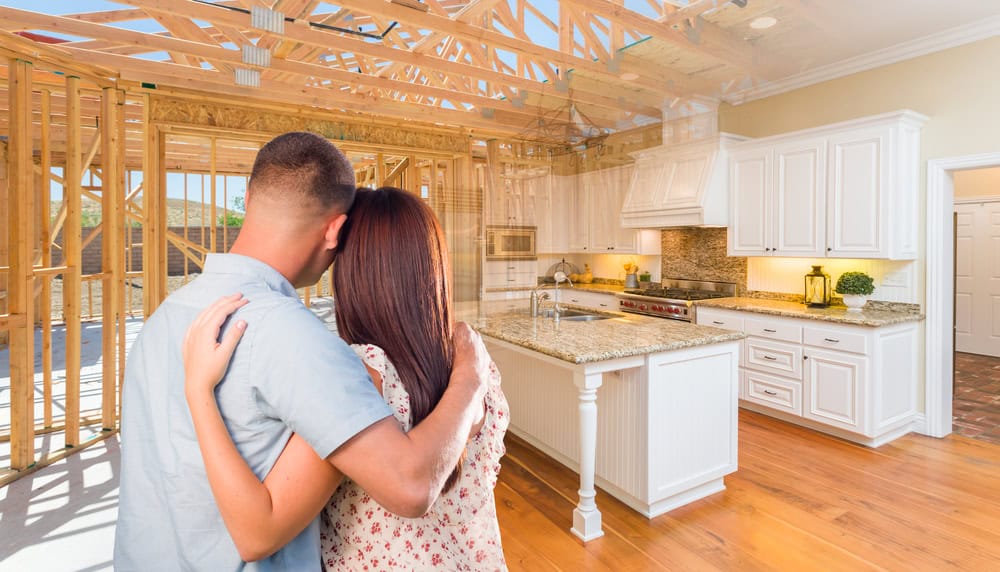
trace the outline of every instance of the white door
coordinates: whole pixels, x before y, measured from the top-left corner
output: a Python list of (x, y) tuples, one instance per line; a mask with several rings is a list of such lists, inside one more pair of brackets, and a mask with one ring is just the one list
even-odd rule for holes
[(761, 148), (732, 153), (730, 160), (731, 213), (730, 222), (728, 252), (729, 256), (762, 256), (770, 253), (770, 238), (771, 228), (770, 213), (771, 159), (770, 150)]
[(1000, 201), (956, 204), (956, 282), (955, 287), (956, 351), (1000, 357)]
[(825, 257), (825, 190), (826, 142), (825, 138), (794, 141), (775, 147), (773, 151), (774, 169), (773, 208), (773, 253), (782, 256), (805, 257)]

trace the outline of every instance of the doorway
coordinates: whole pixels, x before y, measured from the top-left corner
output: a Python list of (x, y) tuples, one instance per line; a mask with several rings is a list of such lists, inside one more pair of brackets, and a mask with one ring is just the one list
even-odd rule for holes
[(927, 170), (926, 268), (925, 295), (926, 330), (925, 343), (925, 426), (922, 432), (930, 436), (944, 437), (953, 431), (953, 416), (955, 361), (954, 347), (956, 300), (955, 235), (955, 175), (962, 171), (1000, 167), (1000, 151), (967, 156), (929, 160)]
[(1000, 444), (1000, 167), (957, 171), (953, 175), (954, 190), (955, 322), (953, 428), (957, 434)]

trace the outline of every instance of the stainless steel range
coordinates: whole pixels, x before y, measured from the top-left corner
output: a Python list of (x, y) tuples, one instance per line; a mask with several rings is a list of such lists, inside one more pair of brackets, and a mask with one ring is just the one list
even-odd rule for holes
[(618, 295), (620, 311), (693, 322), (695, 317), (693, 301), (713, 298), (732, 297), (738, 293), (736, 283), (685, 280), (679, 279), (662, 279), (660, 288), (651, 288), (640, 290), (626, 290)]

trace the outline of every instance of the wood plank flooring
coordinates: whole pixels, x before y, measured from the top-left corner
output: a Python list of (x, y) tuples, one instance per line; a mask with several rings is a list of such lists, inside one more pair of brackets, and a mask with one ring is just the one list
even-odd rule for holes
[(869, 449), (743, 410), (740, 414), (739, 472), (726, 478), (727, 490), (650, 520), (599, 490), (598, 503), (603, 513), (605, 536), (585, 545), (569, 532), (578, 483), (576, 474), (510, 434), (507, 449), (496, 494), (505, 552), (510, 570), (604, 570), (627, 571), (656, 570), (1000, 570), (1000, 446), (955, 435), (940, 440), (911, 434), (879, 449)]

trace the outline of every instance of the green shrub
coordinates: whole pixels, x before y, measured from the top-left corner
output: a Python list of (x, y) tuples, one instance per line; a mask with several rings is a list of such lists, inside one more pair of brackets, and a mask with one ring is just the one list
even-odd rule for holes
[(873, 293), (874, 289), (874, 282), (872, 277), (863, 272), (854, 271), (850, 271), (842, 274), (838, 279), (835, 287), (835, 291), (840, 294), (859, 295), (869, 295)]

